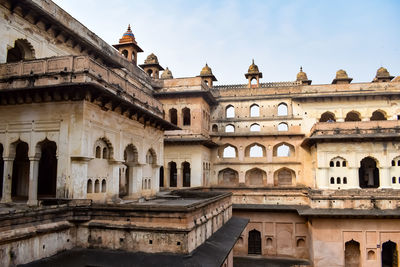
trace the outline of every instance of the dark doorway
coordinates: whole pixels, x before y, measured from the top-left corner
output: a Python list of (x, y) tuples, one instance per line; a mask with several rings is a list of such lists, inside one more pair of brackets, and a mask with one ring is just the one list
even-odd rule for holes
[(378, 188), (379, 186), (379, 169), (377, 168), (377, 164), (375, 160), (371, 157), (367, 157), (362, 160), (360, 164), (359, 175), (359, 183), (361, 188)]
[(169, 165), (170, 182), (170, 187), (177, 187), (177, 167), (175, 162), (170, 162)]
[(395, 243), (391, 241), (388, 241), (382, 244), (382, 267), (397, 267), (398, 265), (398, 255), (396, 243)]
[(352, 240), (345, 243), (345, 267), (359, 267), (360, 265), (360, 246), (359, 242)]
[(183, 187), (190, 187), (191, 181), (191, 174), (190, 163), (186, 162), (185, 161), (182, 165), (183, 173)]
[(172, 124), (177, 125), (177, 110), (173, 108), (169, 110), (169, 112), (170, 120)]
[(164, 170), (163, 166), (161, 166), (159, 172), (160, 170), (159, 177), (159, 187), (164, 187)]
[(15, 157), (13, 163), (12, 182), (12, 186), (11, 195), (14, 199), (19, 200), (26, 200), (28, 196), (29, 184), (29, 176), (30, 162), (28, 156), (28, 144), (24, 142), (19, 142), (16, 146), (16, 152)]
[(22, 49), (20, 49), (16, 44), (16, 46), (8, 50), (7, 55), (6, 63), (11, 63), (20, 61), (24, 59), (24, 54)]
[(38, 196), (43, 197), (56, 197), (56, 192), (57, 170), (57, 158), (56, 154), (57, 146), (55, 142), (47, 140), (41, 143), (41, 157), (39, 162), (38, 185)]
[(3, 151), (3, 147), (1, 143), (0, 146), (0, 198), (2, 197), (3, 187), (3, 182), (4, 168)]
[(249, 231), (248, 242), (248, 254), (261, 254), (261, 236), (260, 232), (254, 229), (255, 230)]

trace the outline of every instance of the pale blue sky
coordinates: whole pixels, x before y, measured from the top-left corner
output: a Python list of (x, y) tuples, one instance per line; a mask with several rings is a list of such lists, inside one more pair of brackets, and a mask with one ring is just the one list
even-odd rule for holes
[(368, 82), (372, 80), (380, 66), (385, 66), (394, 77), (400, 75), (400, 0), (353, 0), (341, 1), (273, 0), (221, 1), (205, 0), (201, 1), (181, 0), (158, 1), (152, 0), (138, 0), (134, 1), (122, 0), (58, 0), (54, 1), (109, 44), (117, 43), (130, 23), (139, 46), (146, 52), (139, 54), (139, 63), (143, 63), (147, 55), (153, 52), (158, 56), (160, 63), (164, 68), (168, 66), (175, 77), (197, 76), (207, 61), (218, 80), (217, 84), (247, 83), (244, 76), (253, 57), (263, 75), (262, 82), (285, 81), (294, 80), (301, 65), (313, 83), (331, 83), (336, 71), (341, 68), (345, 69), (354, 82)]

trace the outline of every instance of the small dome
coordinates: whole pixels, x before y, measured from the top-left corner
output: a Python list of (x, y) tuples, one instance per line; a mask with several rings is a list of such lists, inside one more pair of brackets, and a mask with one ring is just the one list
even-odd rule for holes
[(162, 72), (161, 79), (173, 79), (173, 77), (172, 73), (168, 68), (168, 66), (163, 73)]
[(252, 61), (252, 64), (249, 66), (248, 73), (259, 73), (259, 71), (258, 66), (254, 64), (254, 58)]
[(212, 72), (211, 68), (209, 67), (207, 63), (206, 64), (202, 69), (200, 73), (200, 76), (211, 76), (213, 75)]
[(390, 77), (390, 75), (387, 69), (383, 67), (380, 67), (377, 71), (376, 77)]
[(348, 79), (348, 76), (345, 70), (341, 69), (337, 71), (336, 74), (336, 79)]
[(302, 67), (300, 67), (300, 70), (296, 77), (296, 81), (307, 81), (308, 79), (307, 74), (304, 72), (303, 71)]
[(128, 27), (127, 31), (123, 34), (122, 39), (120, 39), (120, 43), (123, 42), (135, 42), (135, 37), (131, 29), (130, 25), (128, 25)]
[(159, 64), (157, 56), (152, 53), (146, 58), (147, 59), (143, 62), (146, 64)]

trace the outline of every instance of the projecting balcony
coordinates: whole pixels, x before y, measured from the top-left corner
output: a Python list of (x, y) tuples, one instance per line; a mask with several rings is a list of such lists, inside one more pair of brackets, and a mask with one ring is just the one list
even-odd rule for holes
[(320, 122), (315, 124), (311, 129), (309, 137), (305, 139), (304, 144), (310, 145), (320, 141), (330, 141), (355, 140), (359, 141), (370, 140), (381, 140), (388, 139), (392, 140), (396, 139), (400, 139), (400, 120), (392, 120), (388, 121), (367, 121), (345, 122)]

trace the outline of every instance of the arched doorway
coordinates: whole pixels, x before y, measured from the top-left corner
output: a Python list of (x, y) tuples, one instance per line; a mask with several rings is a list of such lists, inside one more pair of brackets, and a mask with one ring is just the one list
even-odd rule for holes
[(28, 196), (29, 184), (29, 175), (30, 163), (28, 155), (28, 150), (29, 148), (27, 143), (21, 141), (16, 144), (15, 151), (15, 157), (13, 163), (11, 195), (15, 200), (27, 200)]
[(17, 39), (16, 41), (15, 39), (14, 47), (10, 48), (7, 52), (7, 57), (6, 62), (9, 63), (17, 62), (23, 60), (30, 59), (34, 59), (35, 57), (35, 53), (33, 48), (31, 44), (25, 39)]
[(190, 187), (191, 183), (191, 172), (190, 163), (186, 162), (185, 162), (183, 163), (182, 163), (183, 181), (183, 187)]
[(176, 163), (172, 161), (173, 162), (169, 162), (169, 173), (170, 187), (177, 187), (177, 168)]
[(38, 196), (43, 197), (51, 197), (55, 198), (56, 196), (57, 169), (57, 158), (56, 154), (57, 146), (55, 142), (46, 140), (40, 144), (41, 154), (39, 163), (38, 182)]
[(3, 182), (4, 168), (3, 151), (3, 147), (1, 143), (0, 146), (0, 198), (2, 197), (3, 187)]
[(398, 265), (398, 253), (396, 243), (393, 242), (389, 240), (389, 241), (386, 242), (382, 244), (382, 267), (397, 267)]
[(164, 187), (164, 169), (162, 165), (159, 170), (159, 187)]
[(352, 240), (345, 243), (345, 267), (359, 267), (360, 265), (360, 246), (359, 242)]
[(367, 157), (362, 160), (360, 164), (359, 175), (359, 184), (361, 188), (378, 188), (379, 186), (379, 169), (377, 168), (377, 164), (375, 160), (371, 157)]
[(248, 254), (261, 254), (261, 236), (260, 232), (254, 229), (254, 230), (249, 231), (248, 242)]

